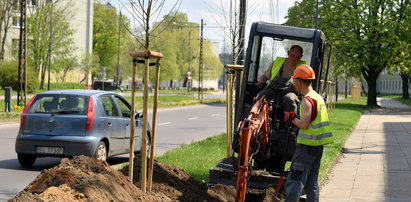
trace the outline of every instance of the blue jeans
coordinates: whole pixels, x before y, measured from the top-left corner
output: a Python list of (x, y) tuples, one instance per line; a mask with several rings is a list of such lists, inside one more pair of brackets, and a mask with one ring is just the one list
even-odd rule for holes
[(318, 202), (319, 198), (318, 175), (322, 156), (323, 152), (323, 146), (310, 146), (299, 144), (298, 143), (293, 157), (291, 168), (286, 181), (286, 190), (287, 196), (284, 202), (297, 202), (302, 194), (303, 188), (307, 196), (307, 202)]

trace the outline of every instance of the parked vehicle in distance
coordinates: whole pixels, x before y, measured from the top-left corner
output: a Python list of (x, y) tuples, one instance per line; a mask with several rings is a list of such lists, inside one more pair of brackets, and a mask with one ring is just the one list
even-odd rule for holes
[[(130, 151), (129, 143), (130, 139), (130, 116), (135, 114), (131, 112), (131, 106), (126, 99), (118, 94), (113, 92), (90, 90), (58, 90), (40, 93), (34, 96), (29, 102), (22, 112), (20, 123), (20, 129), (16, 140), (15, 149), (20, 164), (25, 167), (32, 167), (37, 157), (70, 157), (79, 155), (92, 156), (105, 161), (107, 157), (127, 153)], [(134, 151), (137, 152), (141, 149), (142, 122), (143, 123), (142, 117), (137, 113), (135, 128), (135, 146)], [(148, 143), (150, 144), (151, 136), (150, 138), (151, 130), (148, 126)]]
[(122, 92), (125, 90), (121, 87), (116, 85), (118, 84), (117, 83), (112, 81), (98, 80), (94, 80), (92, 88), (95, 90), (107, 90), (105, 91), (117, 90), (117, 89)]

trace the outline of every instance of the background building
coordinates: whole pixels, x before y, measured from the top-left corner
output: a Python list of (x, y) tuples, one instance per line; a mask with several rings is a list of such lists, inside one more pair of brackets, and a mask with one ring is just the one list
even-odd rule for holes
[[(93, 0), (69, 0), (59, 1), (53, 0), (60, 4), (68, 4), (67, 8), (68, 8), (73, 17), (69, 19), (70, 26), (74, 31), (73, 37), (75, 46), (78, 48), (75, 54), (79, 60), (86, 53), (92, 53), (93, 20)], [(20, 23), (20, 8), (19, 4), (20, 0), (14, 0), (12, 10), (12, 23), (7, 35), (5, 43), (5, 60), (12, 59), (18, 57), (19, 45)], [(27, 0), (28, 5), (27, 12), (27, 16), (33, 15), (39, 7), (38, 6), (51, 0)]]

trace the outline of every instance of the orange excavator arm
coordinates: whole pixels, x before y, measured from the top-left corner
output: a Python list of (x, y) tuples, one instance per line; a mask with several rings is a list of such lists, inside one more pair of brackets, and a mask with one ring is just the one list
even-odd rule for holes
[(254, 98), (254, 103), (252, 108), (249, 114), (245, 119), (239, 123), (240, 139), (240, 147), (238, 159), (238, 171), (237, 176), (236, 197), (236, 201), (241, 202), (245, 201), (247, 184), (247, 179), (249, 174), (251, 170), (251, 162), (252, 156), (260, 152), (265, 152), (268, 146), (269, 140), (269, 135), (271, 135), (271, 119), (269, 116), (272, 109), (267, 102), (264, 97), (259, 98)]

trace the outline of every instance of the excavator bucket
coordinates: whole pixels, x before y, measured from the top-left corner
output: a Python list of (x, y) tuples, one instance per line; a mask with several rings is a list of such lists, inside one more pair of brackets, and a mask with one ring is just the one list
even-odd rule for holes
[[(216, 167), (210, 169), (209, 172), (210, 175), (209, 180), (209, 185), (211, 186), (219, 184), (234, 186), (236, 186), (237, 178), (236, 171), (233, 167), (237, 165), (237, 158), (233, 157), (229, 157), (223, 159), (218, 163)], [(275, 173), (271, 173), (259, 170), (252, 170), (249, 178), (247, 182), (247, 188), (265, 191), (269, 187), (275, 187), (280, 179), (279, 174)]]

